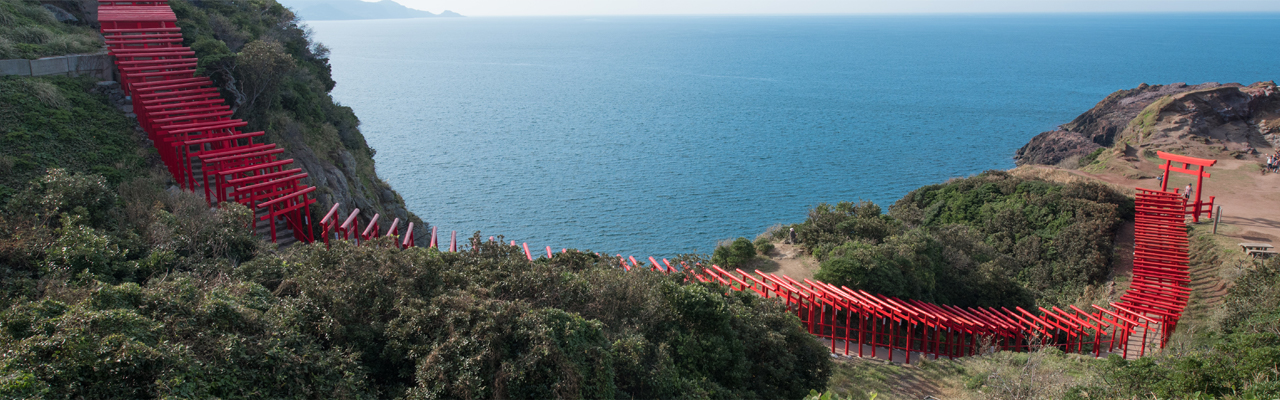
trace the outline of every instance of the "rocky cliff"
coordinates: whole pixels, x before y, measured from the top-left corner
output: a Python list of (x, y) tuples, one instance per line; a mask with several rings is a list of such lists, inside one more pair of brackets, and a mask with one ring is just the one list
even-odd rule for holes
[(169, 4), (178, 17), (177, 25), (182, 28), (183, 44), (192, 48), (199, 59), (199, 73), (212, 79), (234, 111), (234, 117), (249, 122), (244, 131), (266, 131), (264, 142), (276, 144), (285, 151), (281, 158), (291, 158), (310, 176), (302, 182), (317, 187), (315, 197), (318, 201), (311, 211), (317, 222), (336, 203), (342, 204), (338, 211), (344, 217), (357, 207), (361, 210), (360, 221), (362, 228), (376, 213), (384, 230), (398, 217), (402, 228), (413, 222), (417, 245), (425, 246), (429, 240), (429, 226), (406, 208), (402, 197), (377, 175), (373, 158), (376, 152), (368, 146), (359, 128), (359, 121), (351, 108), (339, 105), (328, 94), (337, 83), (331, 79), (327, 48), (310, 40), (308, 30), (291, 11), (273, 0), (240, 2), (193, 0), (171, 0)]
[(1090, 110), (1054, 130), (1039, 134), (1017, 152), (1015, 159), (1019, 165), (1034, 164), (1076, 166), (1071, 162), (1102, 148), (1116, 148), (1130, 156), (1148, 151), (1161, 150), (1194, 156), (1214, 158), (1227, 157), (1245, 158), (1280, 148), (1280, 92), (1273, 81), (1249, 85), (1209, 83), (1190, 85), (1179, 83), (1168, 85), (1142, 85), (1136, 88), (1112, 93)]

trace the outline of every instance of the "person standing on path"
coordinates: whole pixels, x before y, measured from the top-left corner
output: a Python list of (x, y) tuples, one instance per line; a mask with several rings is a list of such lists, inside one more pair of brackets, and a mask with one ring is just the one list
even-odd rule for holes
[(790, 228), (789, 235), (789, 244), (793, 244), (792, 245), (796, 244), (796, 235), (795, 230), (794, 228)]
[(1183, 196), (1185, 200), (1189, 201), (1191, 196), (1191, 193), (1193, 189), (1191, 184), (1187, 184), (1184, 191)]

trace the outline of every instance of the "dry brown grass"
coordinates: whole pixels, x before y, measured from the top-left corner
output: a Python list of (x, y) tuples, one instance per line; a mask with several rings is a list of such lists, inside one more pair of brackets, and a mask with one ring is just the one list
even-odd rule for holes
[(1065, 398), (1071, 389), (1078, 386), (1092, 386), (1101, 380), (1095, 369), (1095, 364), (1091, 357), (1074, 354), (1065, 354), (1056, 348), (1046, 347), (1037, 351), (1024, 353), (1002, 352), (967, 358), (960, 362), (964, 365), (966, 378), (964, 384), (966, 390), (959, 398), (972, 399), (1024, 400), (1057, 399)]
[(23, 82), (32, 95), (39, 101), (47, 107), (64, 109), (69, 108), (70, 104), (66, 98), (62, 94), (58, 87), (49, 82), (41, 80), (24, 80)]
[(1131, 187), (1118, 185), (1089, 177), (1080, 175), (1067, 170), (1035, 165), (1023, 165), (1007, 171), (1007, 172), (1016, 177), (1026, 179), (1037, 179), (1060, 184), (1067, 184), (1075, 182), (1092, 181), (1103, 183), (1124, 194), (1131, 196), (1135, 195), (1135, 190)]

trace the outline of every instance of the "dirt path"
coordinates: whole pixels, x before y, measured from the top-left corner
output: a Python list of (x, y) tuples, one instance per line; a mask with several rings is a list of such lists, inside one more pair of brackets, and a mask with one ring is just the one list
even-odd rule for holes
[(788, 276), (798, 281), (805, 279), (811, 279), (819, 267), (819, 263), (811, 256), (806, 253), (802, 247), (777, 241), (773, 243), (775, 247), (774, 251), (768, 254), (770, 260), (755, 267), (762, 272), (771, 273)]

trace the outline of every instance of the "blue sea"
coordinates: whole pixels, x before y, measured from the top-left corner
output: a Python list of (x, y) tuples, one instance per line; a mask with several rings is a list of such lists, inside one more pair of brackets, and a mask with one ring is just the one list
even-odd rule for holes
[(354, 109), (369, 144), (375, 149), (378, 173), (403, 196), (410, 210), (446, 233), (499, 235), (540, 248), (575, 248), (640, 256), (712, 251), (718, 239), (754, 237), (773, 224), (803, 222), (808, 209), (823, 202), (870, 200), (885, 208), (915, 188), (993, 169), (1013, 168), (1013, 153), (1035, 135), (1069, 121), (1115, 91), (1149, 83), (1252, 82), (1280, 78), (1280, 14), (1122, 15), (811, 16), (495, 17), (312, 22), (313, 37), (330, 48), (336, 100)]

